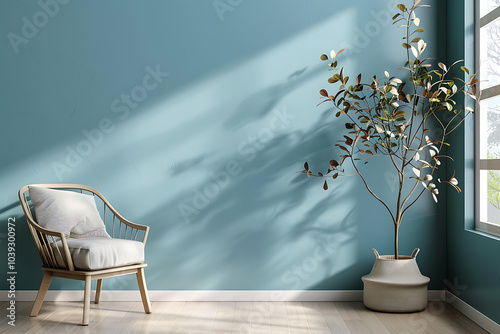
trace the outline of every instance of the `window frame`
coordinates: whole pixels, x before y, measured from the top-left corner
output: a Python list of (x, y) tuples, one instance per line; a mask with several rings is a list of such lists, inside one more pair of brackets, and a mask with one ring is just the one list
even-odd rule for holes
[[(476, 109), (476, 120), (474, 125), (475, 129), (475, 188), (475, 230), (492, 235), (496, 237), (500, 237), (500, 225), (489, 222), (481, 221), (481, 209), (482, 205), (481, 196), (482, 192), (481, 183), (481, 171), (500, 170), (500, 159), (481, 159), (480, 135), (481, 133), (481, 103), (479, 103)], [(474, 64), (478, 78), (481, 80), (480, 71), (481, 53), (480, 55), (481, 44), (480, 33), (482, 28), (500, 18), (500, 6), (487, 14), (481, 18), (480, 15), (480, 0), (475, 0), (474, 7), (474, 35), (475, 39), (474, 43)], [(481, 101), (496, 97), (500, 97), (500, 84), (495, 86), (489, 87), (481, 91)]]

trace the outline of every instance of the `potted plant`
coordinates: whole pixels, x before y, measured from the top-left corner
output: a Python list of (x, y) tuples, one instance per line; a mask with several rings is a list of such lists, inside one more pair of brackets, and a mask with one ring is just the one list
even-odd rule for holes
[[(343, 67), (339, 69), (337, 57), (346, 50), (331, 51), (330, 57), (321, 54), (321, 60), (329, 62), (330, 70), (335, 73), (328, 79), (329, 84), (339, 85), (333, 94), (324, 89), (319, 92), (324, 99), (321, 103), (331, 103), (336, 111), (336, 116), (344, 119), (347, 132), (336, 145), (343, 152), (339, 160), (330, 160), (327, 173), (312, 173), (306, 161), (303, 172), (310, 176), (337, 179), (341, 176), (357, 175), (370, 195), (384, 206), (389, 214), (394, 227), (394, 255), (381, 256), (374, 250), (377, 259), (371, 273), (363, 277), (365, 306), (374, 310), (394, 312), (420, 311), (426, 307), (428, 278), (421, 275), (415, 260), (418, 249), (410, 256), (400, 256), (398, 248), (399, 228), (408, 209), (417, 203), (425, 194), (431, 196), (437, 203), (439, 184), (447, 183), (459, 192), (458, 182), (454, 175), (444, 180), (436, 176), (436, 172), (444, 160), (451, 161), (451, 157), (442, 153), (444, 146), (449, 146), (445, 139), (475, 110), (469, 107), (461, 107), (455, 102), (456, 97), (467, 95), (478, 102), (477, 86), (478, 80), (458, 60), (449, 67), (440, 62), (434, 66), (432, 59), (423, 57), (427, 44), (417, 35), (424, 31), (416, 14), (421, 0), (414, 0), (411, 8), (401, 4), (397, 5), (397, 13), (393, 18), (394, 23), (405, 29), (402, 46), (406, 55), (405, 75), (401, 78), (393, 77), (386, 70), (383, 80), (374, 76), (364, 83), (360, 74), (351, 81)], [(361, 167), (376, 158), (387, 160), (397, 179), (396, 204), (392, 206), (377, 195)], [(466, 80), (451, 77), (450, 70), (458, 65), (465, 74)], [(343, 166), (348, 162), (354, 172), (348, 175)], [(322, 188), (328, 189), (326, 178)]]

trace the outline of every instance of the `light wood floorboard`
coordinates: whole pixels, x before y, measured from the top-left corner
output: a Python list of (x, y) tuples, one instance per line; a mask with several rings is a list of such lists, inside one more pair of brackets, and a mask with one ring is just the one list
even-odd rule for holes
[(165, 302), (163, 303), (153, 303), (152, 313), (148, 315), (151, 317), (154, 314), (161, 311), (156, 307), (160, 304), (168, 303), (165, 313), (162, 313), (160, 317), (153, 327), (151, 333), (172, 333), (172, 329), (180, 318), (183, 311), (186, 306), (187, 302)]
[(232, 326), (235, 310), (235, 302), (219, 302), (217, 310), (214, 321), (214, 324), (210, 333), (231, 333)]
[[(431, 302), (425, 311), (409, 314), (396, 314), (373, 312), (367, 309), (359, 302), (152, 302), (152, 314), (145, 314), (142, 302), (117, 302), (105, 301), (98, 304), (91, 303), (89, 326), (81, 326), (83, 304), (76, 302), (44, 302), (38, 317), (29, 318), (32, 302), (16, 302), (16, 327), (9, 326), (4, 318), (0, 323), (0, 333), (29, 333), (37, 334), (48, 333), (52, 334), (67, 333), (75, 334), (84, 333), (94, 334), (161, 333), (184, 334), (198, 333), (277, 334), (395, 334), (427, 333), (432, 334), (488, 334), (483, 329), (452, 307), (442, 302)], [(4, 302), (1, 306), (6, 307)]]
[(250, 317), (252, 309), (252, 302), (236, 302), (235, 305), (233, 320), (230, 333), (235, 334), (247, 333), (251, 333), (251, 321)]
[(288, 319), (288, 315), (285, 302), (269, 302), (271, 312), (270, 316), (271, 320), (270, 324), (271, 332), (273, 334), (290, 334)]

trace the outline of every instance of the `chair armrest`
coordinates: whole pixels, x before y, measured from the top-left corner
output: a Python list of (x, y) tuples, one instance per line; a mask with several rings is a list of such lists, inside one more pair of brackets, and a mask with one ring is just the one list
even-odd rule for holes
[[(107, 200), (100, 192), (94, 189), (89, 187), (85, 187), (87, 191), (90, 191), (100, 198), (104, 204), (113, 214), (119, 221), (121, 223), (132, 229), (136, 229), (134, 240), (139, 230), (144, 231), (144, 235), (142, 239), (143, 244), (145, 245), (147, 238), (149, 230), (149, 226), (143, 225), (138, 224), (131, 222), (123, 217)], [(121, 227), (119, 227), (119, 238), (121, 238)], [(114, 238), (114, 227), (113, 225), (113, 233), (112, 237)], [(133, 231), (131, 231), (130, 238), (131, 240)], [(126, 236), (126, 229), (125, 234)], [(105, 216), (104, 219), (105, 221)]]
[[(32, 235), (45, 267), (54, 268), (59, 268), (60, 266), (57, 260), (58, 256), (61, 259), (67, 269), (74, 272), (74, 266), (70, 251), (69, 250), (64, 233), (49, 230), (39, 225), (30, 219), (27, 219)], [(53, 238), (59, 238), (62, 246), (58, 245), (58, 241)]]
[(149, 226), (138, 224), (131, 222), (127, 220), (120, 215), (119, 214), (115, 216), (122, 222), (122, 223), (131, 228), (144, 231), (144, 234), (142, 242), (145, 245), (149, 231)]

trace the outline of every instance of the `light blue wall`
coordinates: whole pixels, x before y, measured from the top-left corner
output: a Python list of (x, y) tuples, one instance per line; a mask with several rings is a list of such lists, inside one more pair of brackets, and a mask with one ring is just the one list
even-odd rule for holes
[[(448, 194), (447, 252), (447, 288), (460, 298), (496, 322), (500, 324), (500, 268), (497, 264), (497, 258), (500, 253), (500, 239), (491, 237), (474, 231), (474, 122), (471, 120), (453, 136), (452, 154), (456, 161), (463, 162), (454, 164), (455, 170), (459, 179), (463, 180), (462, 187), (465, 195), (460, 195), (450, 190)], [(465, 59), (467, 67), (474, 68), (474, 6), (472, 0), (450, 1), (448, 5), (448, 60), (459, 59)], [(460, 72), (456, 76), (463, 76)], [(453, 172), (450, 167), (448, 172)]]
[[(74, 1), (47, 8), (54, 15), (45, 17), (41, 5), (34, 1), (0, 1), (0, 94), (2, 118), (0, 125), (0, 191), (1, 251), (4, 255), (7, 217), (17, 218), (17, 289), (37, 289), (41, 279), (40, 262), (17, 201), (17, 190), (25, 184), (58, 182), (86, 184), (99, 189), (123, 215), (133, 221), (152, 226), (146, 249), (148, 287), (154, 289), (362, 289), (360, 277), (370, 271), (374, 258), (370, 248), (392, 254), (392, 226), (384, 209), (364, 192), (354, 177), (330, 184), (330, 191), (324, 192), (320, 180), (308, 180), (299, 172), (305, 160), (316, 170), (326, 169), (328, 161), (341, 153), (332, 146), (344, 126), (334, 118), (326, 105), (318, 106), (320, 88), (328, 88), (326, 64), (319, 60), (320, 54), (347, 47), (342, 60), (350, 75), (382, 75), (385, 69), (396, 75), (403, 64), (402, 31), (391, 25), (390, 17), (395, 12), (389, 1), (276, 0), (168, 1)], [(436, 206), (428, 199), (409, 212), (401, 229), (401, 253), (410, 253), (416, 246), (422, 249), (418, 259), (422, 272), (431, 277), (430, 289), (443, 289), (445, 276), (445, 238), (444, 203)], [(446, 58), (439, 34), (446, 26), (440, 16), (445, 4), (437, 1), (425, 1), (434, 7), (420, 10), (430, 57)], [(384, 165), (375, 164), (367, 171), (382, 197), (393, 193)], [(105, 281), (105, 289), (137, 289), (133, 277)], [(81, 289), (77, 281), (55, 280), (51, 289)], [(216, 187), (211, 173), (229, 175), (227, 181)], [(208, 187), (215, 194), (204, 201), (196, 193)], [(189, 207), (198, 210), (187, 216), (180, 213)], [(150, 71), (168, 72), (152, 79)], [(5, 268), (6, 256), (1, 256), (0, 267)], [(131, 93), (137, 101), (124, 102)], [(41, 27), (28, 30), (35, 20)], [(213, 4), (227, 4), (217, 10)], [(7, 288), (3, 279), (0, 288)]]

